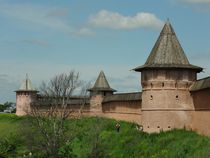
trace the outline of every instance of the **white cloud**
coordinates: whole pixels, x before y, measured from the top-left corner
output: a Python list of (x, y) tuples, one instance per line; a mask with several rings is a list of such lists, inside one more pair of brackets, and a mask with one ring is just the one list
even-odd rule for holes
[(16, 4), (11, 4), (9, 5), (5, 4), (0, 6), (0, 13), (5, 15), (10, 18), (13, 18), (17, 20), (21, 20), (21, 21), (30, 23), (34, 25), (41, 25), (49, 28), (63, 30), (67, 31), (71, 31), (71, 28), (66, 22), (52, 16), (47, 16), (50, 11), (51, 13), (51, 10), (52, 9), (41, 6), (29, 5), (20, 4), (22, 5)]
[(97, 13), (97, 14), (90, 16), (88, 22), (89, 26), (93, 27), (97, 27), (115, 29), (127, 29), (146, 28), (158, 28), (162, 27), (163, 23), (163, 21), (162, 21), (156, 17), (157, 16), (151, 13), (142, 12), (138, 13), (134, 16), (124, 16), (116, 12), (113, 12), (105, 10), (102, 10)]
[(0, 1), (0, 15), (8, 19), (17, 25), (24, 27), (35, 29), (43, 28), (48, 30), (52, 29), (58, 31), (63, 32), (70, 35), (94, 35), (92, 28), (99, 27), (115, 29), (124, 29), (147, 28), (158, 28), (162, 27), (163, 23), (160, 19), (157, 18), (155, 14), (144, 12), (137, 13), (135, 16), (124, 16), (116, 12), (106, 11), (108, 10), (102, 10), (95, 14), (89, 17), (87, 23), (79, 27), (73, 25), (68, 18), (69, 10), (66, 8), (55, 7), (49, 6), (45, 6), (30, 4), (19, 4), (15, 3), (11, 4), (7, 4)]
[(70, 24), (69, 23), (67, 18), (64, 18), (67, 16), (68, 12), (66, 8), (63, 8), (49, 7), (37, 5), (21, 4), (8, 4), (0, 3), (0, 14), (8, 19), (12, 20), (14, 22), (18, 22), (19, 25), (23, 25), (23, 27), (28, 27), (35, 28), (39, 27), (49, 29), (51, 29), (64, 32), (68, 34), (75, 34), (79, 33), (81, 35), (82, 33), (86, 34), (88, 32), (82, 32), (76, 28), (75, 28)]

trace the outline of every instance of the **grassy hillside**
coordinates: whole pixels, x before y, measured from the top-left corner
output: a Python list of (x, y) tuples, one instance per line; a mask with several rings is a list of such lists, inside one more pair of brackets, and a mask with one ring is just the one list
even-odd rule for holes
[[(137, 131), (134, 124), (125, 122), (120, 122), (121, 126), (119, 134), (115, 128), (116, 121), (115, 120), (99, 118), (83, 118), (78, 120), (70, 120), (66, 123), (71, 127), (68, 132), (74, 136), (71, 144), (72, 152), (74, 153), (74, 157), (86, 158), (87, 157), (93, 157), (96, 155), (100, 155), (96, 157), (119, 158), (205, 158), (210, 157), (210, 138), (196, 134), (195, 132), (183, 130), (172, 130), (172, 131), (150, 134), (145, 133)], [(12, 135), (22, 135), (18, 132), (22, 125), (23, 120), (27, 119), (27, 117), (19, 117), (12, 115), (4, 115), (0, 114), (0, 137), (8, 138)], [(17, 150), (25, 150), (24, 138), (19, 142), (19, 146)], [(23, 152), (21, 151), (17, 151), (16, 154)]]
[(6, 135), (10, 135), (11, 133), (15, 133), (15, 132), (20, 126), (21, 120), (23, 120), (23, 117), (18, 117), (14, 114), (0, 114), (0, 138), (6, 136)]

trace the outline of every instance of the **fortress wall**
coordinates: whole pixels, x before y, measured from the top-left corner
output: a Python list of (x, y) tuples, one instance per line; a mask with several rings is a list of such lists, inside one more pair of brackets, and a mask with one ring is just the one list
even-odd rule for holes
[(17, 116), (21, 116), (26, 115), (29, 111), (30, 113), (30, 106), (31, 102), (35, 100), (36, 98), (36, 93), (24, 92), (17, 92), (16, 97), (16, 114)]
[(205, 135), (210, 136), (210, 110), (204, 110), (200, 111), (195, 111), (193, 117), (193, 125), (192, 129), (200, 134), (204, 134)]
[[(93, 116), (97, 116), (101, 117), (110, 118), (118, 120), (122, 120), (136, 123), (141, 124), (141, 101), (122, 101), (103, 103), (103, 105), (97, 103), (97, 99), (99, 102), (101, 98), (99, 97), (95, 97), (93, 102), (97, 104), (89, 105), (85, 105), (81, 110), (81, 106), (79, 105), (69, 105), (68, 108), (69, 110), (73, 110), (72, 116), (76, 117), (80, 115), (89, 117)], [(44, 106), (41, 109), (40, 107), (40, 111), (45, 112), (50, 107)]]
[(103, 103), (102, 107), (103, 117), (112, 118), (114, 119), (121, 120), (138, 123), (139, 124), (141, 124), (141, 101), (113, 101), (115, 102), (111, 102)]
[(176, 110), (171, 111), (166, 109), (161, 111), (162, 110), (154, 111), (156, 110), (147, 111), (143, 111), (142, 114), (142, 121), (144, 131), (151, 133), (152, 132), (160, 132), (161, 130), (165, 131), (170, 130), (174, 128), (184, 128), (191, 129), (192, 127), (192, 123), (193, 111), (186, 111), (180, 110), (174, 111)]
[(195, 91), (197, 92), (192, 92), (193, 100), (195, 108), (195, 111), (193, 117), (193, 130), (197, 131), (198, 133), (210, 136), (210, 102), (210, 89), (203, 89), (205, 90)]
[(103, 114), (102, 113), (102, 102), (104, 97), (101, 95), (93, 95), (95, 96), (91, 96), (90, 101), (89, 109), (85, 108), (87, 109), (83, 108), (82, 113), (84, 116), (100, 116), (100, 118)]
[(192, 121), (194, 109), (193, 102), (192, 98), (188, 90), (184, 89), (168, 89), (164, 87), (163, 89), (156, 89), (154, 88), (150, 90), (144, 90), (142, 94), (142, 124), (145, 132), (158, 132), (161, 130), (169, 130), (175, 128), (182, 128), (184, 127), (192, 129)]
[(206, 110), (210, 110), (210, 89), (202, 89), (204, 90), (194, 91), (196, 92), (191, 92), (192, 98), (193, 98), (193, 102), (195, 109), (195, 111)]
[[(85, 116), (89, 117), (93, 116), (91, 117), (96, 116), (103, 117), (103, 114), (101, 109), (93, 108), (90, 107), (90, 105), (86, 105), (82, 107), (81, 105), (68, 105), (68, 108), (66, 109), (64, 109), (70, 112), (70, 117), (75, 117), (77, 118), (81, 116)], [(43, 106), (39, 108), (39, 112), (40, 112), (44, 113), (48, 111), (50, 107), (48, 106)], [(58, 109), (59, 112), (61, 112), (61, 109)]]

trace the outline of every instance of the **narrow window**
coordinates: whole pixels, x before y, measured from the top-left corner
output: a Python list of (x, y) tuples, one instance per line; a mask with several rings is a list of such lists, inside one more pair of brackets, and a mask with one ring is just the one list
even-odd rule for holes
[(151, 94), (150, 99), (151, 100), (153, 100), (153, 96)]
[(188, 83), (186, 83), (186, 88), (188, 88)]
[(177, 94), (176, 97), (177, 101), (179, 98), (179, 96)]
[(164, 87), (164, 83), (162, 83), (162, 87)]

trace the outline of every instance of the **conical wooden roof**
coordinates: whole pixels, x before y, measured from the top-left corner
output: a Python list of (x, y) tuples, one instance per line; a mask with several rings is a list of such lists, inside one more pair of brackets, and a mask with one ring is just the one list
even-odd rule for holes
[(27, 73), (26, 75), (26, 79), (22, 81), (22, 83), (20, 87), (17, 91), (37, 91), (33, 88), (31, 80), (29, 79)]
[(194, 69), (199, 72), (202, 71), (202, 68), (197, 66), (191, 65), (188, 60), (180, 44), (172, 26), (169, 21), (167, 21), (164, 26), (147, 60), (145, 64), (134, 69), (136, 71), (141, 71), (144, 69), (151, 69), (157, 68), (155, 69), (162, 68), (174, 68), (178, 69), (182, 68), (187, 69)]
[(117, 91), (115, 90), (110, 87), (105, 75), (103, 71), (101, 71), (93, 87), (94, 88), (89, 89), (89, 91), (114, 91), (112, 92)]

